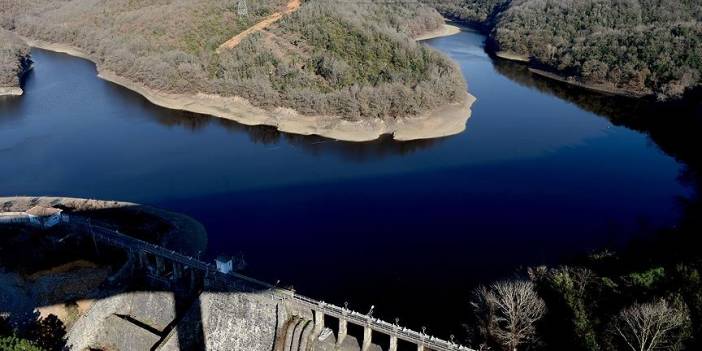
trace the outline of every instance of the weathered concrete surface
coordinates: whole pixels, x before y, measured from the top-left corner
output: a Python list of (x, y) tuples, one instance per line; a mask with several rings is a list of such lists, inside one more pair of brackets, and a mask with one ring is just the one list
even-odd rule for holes
[[(337, 346), (337, 341), (336, 336), (332, 335), (323, 341), (318, 340), (317, 338), (313, 338), (309, 351), (361, 351), (361, 344), (355, 337), (351, 336), (346, 336), (341, 344)], [(369, 347), (369, 351), (382, 351), (381, 347), (372, 343)]]
[(339, 345), (336, 344), (337, 340), (334, 335), (330, 335), (326, 340), (322, 341), (316, 338), (314, 339), (312, 344), (311, 351), (361, 351), (361, 344), (352, 336), (347, 335), (344, 339), (344, 341)]
[[(88, 348), (99, 348), (109, 346), (108, 350), (148, 350), (160, 340), (159, 336), (125, 319), (131, 318), (152, 328), (161, 331), (175, 319), (175, 303), (173, 295), (168, 292), (134, 292), (116, 295), (97, 301), (93, 306), (69, 331), (67, 336), (68, 342), (72, 349), (81, 350)], [(145, 345), (150, 344), (144, 349), (130, 347), (134, 345)], [(117, 324), (115, 318), (120, 319)], [(117, 315), (126, 317), (121, 318)]]
[(143, 350), (149, 350), (160, 340), (160, 336), (152, 333), (124, 319), (111, 314), (104, 322), (101, 328), (97, 329), (96, 338), (97, 342), (93, 347), (97, 346), (101, 349), (106, 350), (132, 350), (136, 351)]
[(129, 309), (124, 314), (159, 331), (164, 331), (169, 324), (176, 318), (175, 303), (173, 294), (169, 292), (136, 292), (128, 294), (126, 307)]
[[(321, 341), (314, 325), (312, 311), (292, 308), (284, 302), (271, 298), (267, 293), (226, 293), (204, 292), (199, 296), (173, 329), (168, 329), (169, 324), (176, 321), (175, 302), (174, 296), (168, 292), (133, 292), (114, 296), (100, 300), (77, 322), (68, 334), (68, 343), (74, 350), (84, 350), (90, 348), (105, 348), (111, 350), (149, 350), (156, 346), (158, 351), (201, 350), (268, 351), (361, 351), (360, 341), (349, 334), (339, 346), (333, 334)], [(382, 351), (378, 345), (370, 344), (367, 351)]]
[[(197, 301), (177, 327), (173, 329), (165, 342), (157, 349), (165, 351), (186, 350), (192, 349), (200, 343), (208, 350), (272, 351), (276, 343), (276, 336), (287, 318), (287, 313), (280, 308), (279, 303), (267, 297), (254, 293), (216, 293), (204, 292), (200, 296), (198, 305)], [(193, 330), (193, 326), (197, 327), (200, 317), (202, 331), (205, 341), (197, 340), (197, 332)], [(183, 330), (187, 330), (190, 335), (179, 335)]]

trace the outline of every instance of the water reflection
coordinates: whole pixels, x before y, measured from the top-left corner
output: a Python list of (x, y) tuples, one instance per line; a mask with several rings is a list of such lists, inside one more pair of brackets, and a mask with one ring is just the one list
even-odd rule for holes
[(167, 126), (179, 126), (194, 132), (202, 129), (206, 126), (213, 124), (233, 134), (246, 134), (252, 143), (269, 146), (278, 145), (284, 142), (297, 147), (312, 155), (319, 156), (330, 154), (338, 156), (347, 161), (364, 162), (395, 155), (408, 155), (420, 150), (429, 148), (451, 138), (449, 137), (435, 139), (417, 140), (406, 142), (399, 142), (393, 139), (391, 135), (384, 135), (374, 141), (358, 143), (333, 140), (314, 135), (304, 135), (284, 133), (271, 126), (249, 126), (225, 119), (193, 113), (168, 110), (152, 115), (158, 123)]
[(699, 151), (702, 147), (702, 140), (699, 136), (702, 129), (702, 91), (695, 92), (683, 101), (664, 103), (658, 103), (646, 100), (606, 95), (571, 86), (566, 84), (547, 79), (529, 72), (526, 65), (502, 60), (494, 60), (493, 65), (496, 71), (523, 86), (536, 89), (572, 103), (585, 110), (606, 118), (614, 125), (620, 125), (647, 134), (655, 144), (667, 154), (672, 156), (686, 165), (684, 175), (680, 178), (689, 180), (696, 177), (689, 174), (693, 169), (696, 173), (702, 166), (702, 155)]
[[(234, 135), (247, 135), (249, 140), (256, 144), (272, 146), (285, 142), (291, 144), (308, 153), (319, 156), (330, 154), (338, 156), (347, 161), (364, 162), (395, 155), (408, 155), (420, 150), (429, 148), (439, 144), (451, 137), (403, 142), (395, 141), (390, 134), (373, 141), (360, 143), (339, 141), (313, 135), (309, 136), (279, 132), (276, 128), (268, 126), (250, 126), (224, 119), (196, 113), (167, 109), (154, 105), (142, 96), (132, 91), (110, 83), (109, 94), (119, 99), (119, 103), (138, 106), (147, 113), (130, 114), (124, 117), (131, 118), (146, 118), (166, 127), (179, 127), (194, 133), (200, 132), (209, 126), (216, 126)], [(18, 101), (10, 101), (6, 103), (0, 102), (0, 108), (16, 108), (22, 104)], [(56, 55), (39, 49), (33, 49), (43, 54)]]
[[(18, 100), (22, 99), (22, 96), (0, 96), (0, 128), (7, 124), (16, 123), (21, 120), (23, 104)], [(34, 75), (33, 69), (25, 74), (22, 79), (21, 84), (22, 87), (26, 87), (26, 81), (31, 80)]]

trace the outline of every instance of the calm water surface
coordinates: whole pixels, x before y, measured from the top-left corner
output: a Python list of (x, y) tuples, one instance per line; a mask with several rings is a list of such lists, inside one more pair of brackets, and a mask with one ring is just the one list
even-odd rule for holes
[(365, 311), (373, 303), (378, 315), (392, 320), (395, 316), (414, 327), (424, 326), (442, 336), (457, 331), (467, 308), (468, 293), (475, 284), (509, 276), (520, 266), (557, 262), (565, 257), (609, 245), (617, 245), (661, 227), (674, 225), (679, 215), (678, 198), (692, 192), (678, 180), (683, 166), (661, 151), (646, 135), (618, 126), (545, 88), (534, 86), (520, 65), (493, 62), (483, 51), (483, 36), (467, 30), (460, 34), (427, 42), (458, 62), (477, 100), (466, 132), (456, 136), (424, 142), (396, 143), (389, 139), (360, 144), (282, 134), (266, 127), (248, 127), (217, 119), (155, 107), (136, 94), (96, 78), (94, 65), (84, 60), (34, 49), (35, 69), (27, 78), (24, 97), (0, 99), (0, 192), (4, 195), (61, 195), (134, 201), (184, 212), (203, 222), (209, 231), (209, 255), (243, 253), (249, 264), (248, 272), (259, 278), (294, 285), (300, 292)]

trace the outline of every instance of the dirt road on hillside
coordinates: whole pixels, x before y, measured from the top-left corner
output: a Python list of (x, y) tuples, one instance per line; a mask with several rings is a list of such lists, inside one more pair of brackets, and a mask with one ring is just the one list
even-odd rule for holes
[(295, 12), (301, 5), (301, 0), (291, 0), (286, 6), (286, 10), (277, 12), (267, 17), (253, 26), (242, 32), (236, 35), (218, 47), (217, 53), (221, 52), (222, 50), (235, 48), (240, 42), (253, 33), (263, 30), (280, 20), (285, 15)]

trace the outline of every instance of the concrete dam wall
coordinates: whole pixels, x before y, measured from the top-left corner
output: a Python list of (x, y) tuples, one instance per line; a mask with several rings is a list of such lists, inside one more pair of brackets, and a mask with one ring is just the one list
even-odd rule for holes
[[(159, 350), (163, 351), (194, 350), (284, 351), (304, 351), (361, 350), (355, 338), (349, 336), (339, 346), (333, 333), (321, 341), (319, 325), (315, 325), (313, 311), (302, 310), (285, 302), (271, 300), (268, 296), (256, 293), (221, 293), (203, 292), (180, 317), (176, 311), (176, 299), (171, 292), (131, 292), (113, 296), (99, 301), (76, 324), (68, 333), (68, 345), (74, 350), (100, 349), (117, 350)], [(376, 346), (368, 350), (381, 350)]]
[[(403, 342), (419, 351), (430, 349), (438, 351), (471, 350), (454, 342), (440, 339), (374, 318), (371, 314), (364, 314), (310, 298), (234, 272), (220, 273), (215, 266), (147, 242), (133, 238), (96, 223), (74, 218), (73, 225), (84, 226), (85, 240), (122, 250), (127, 258), (126, 263), (115, 276), (124, 278), (107, 279), (115, 290), (106, 298), (97, 301), (93, 306), (68, 332), (68, 345), (75, 350), (97, 349), (104, 350), (224, 350), (247, 351), (365, 351), (382, 349), (374, 344), (374, 336), (383, 336), (387, 341), (384, 346), (389, 351), (397, 351), (399, 343)], [(348, 335), (348, 325), (362, 328), (362, 335)], [(336, 333), (325, 324), (327, 320), (336, 320)], [(129, 284), (138, 281), (141, 276), (141, 285)]]

